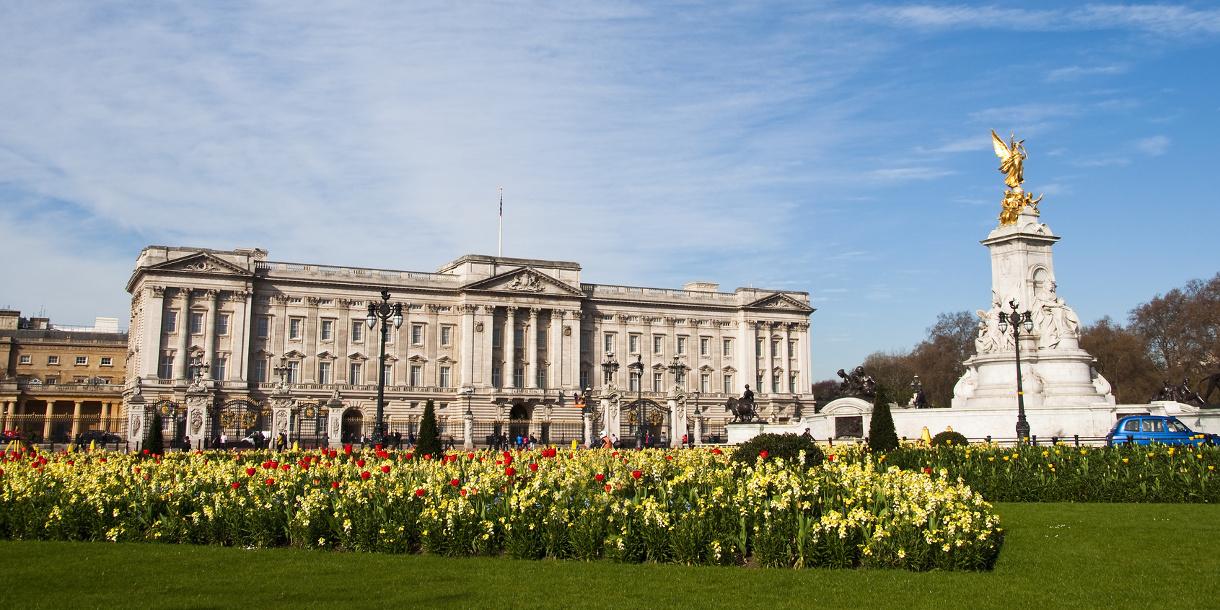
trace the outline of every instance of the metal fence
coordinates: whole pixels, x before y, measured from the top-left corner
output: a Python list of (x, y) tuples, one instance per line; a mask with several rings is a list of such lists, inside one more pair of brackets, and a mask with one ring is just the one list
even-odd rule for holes
[(21, 440), (25, 442), (69, 444), (75, 442), (77, 436), (87, 439), (96, 437), (99, 441), (103, 433), (111, 435), (121, 440), (125, 437), (124, 417), (102, 417), (98, 415), (85, 415), (75, 418), (70, 414), (57, 414), (49, 416), (42, 414), (16, 414), (4, 419), (2, 432), (5, 440)]

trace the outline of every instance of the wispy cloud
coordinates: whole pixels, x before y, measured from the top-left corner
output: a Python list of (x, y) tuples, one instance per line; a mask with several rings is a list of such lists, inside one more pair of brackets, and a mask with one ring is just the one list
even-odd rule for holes
[(1171, 141), (1167, 136), (1161, 135), (1157, 135), (1137, 140), (1135, 144), (1136, 149), (1149, 156), (1159, 156), (1165, 154), (1168, 150)]
[(972, 29), (1034, 31), (1106, 30), (1127, 29), (1163, 35), (1220, 35), (1220, 9), (1197, 9), (1185, 6), (1163, 5), (1093, 4), (1078, 8), (1032, 9), (983, 6), (910, 4), (885, 6), (871, 5), (828, 11), (826, 17), (830, 19), (863, 21), (892, 26), (940, 30), (949, 29)]
[(1126, 65), (1116, 64), (1109, 65), (1089, 66), (1080, 66), (1076, 65), (1063, 67), (1052, 70), (1046, 75), (1046, 81), (1050, 82), (1071, 81), (1077, 80), (1085, 77), (1096, 76), (1118, 75), (1126, 73), (1128, 69)]

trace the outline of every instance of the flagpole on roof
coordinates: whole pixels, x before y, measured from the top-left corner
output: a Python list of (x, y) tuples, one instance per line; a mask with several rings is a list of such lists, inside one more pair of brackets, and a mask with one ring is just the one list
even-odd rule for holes
[(499, 187), (499, 220), (498, 237), (497, 258), (502, 257), (503, 231), (503, 187)]

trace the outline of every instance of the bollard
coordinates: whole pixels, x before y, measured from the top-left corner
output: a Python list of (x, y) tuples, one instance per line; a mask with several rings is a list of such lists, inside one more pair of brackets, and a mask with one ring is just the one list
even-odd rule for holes
[(1059, 440), (1057, 436), (1053, 435), (1052, 438), (1052, 445), (1057, 445), (1059, 442)]
[(1032, 446), (1037, 446), (1037, 438), (1036, 434), (1031, 436)]
[(1080, 438), (1078, 434), (1074, 434), (1073, 436), (1074, 440), (1074, 444), (1078, 449), (1080, 446)]
[(989, 444), (992, 442), (992, 437), (989, 435), (988, 434), (985, 438), (985, 442)]
[(1133, 444), (1134, 440), (1134, 439), (1133, 435), (1129, 434), (1127, 436), (1127, 444), (1129, 445)]
[(833, 437), (828, 437), (828, 442), (829, 446), (833, 446)]

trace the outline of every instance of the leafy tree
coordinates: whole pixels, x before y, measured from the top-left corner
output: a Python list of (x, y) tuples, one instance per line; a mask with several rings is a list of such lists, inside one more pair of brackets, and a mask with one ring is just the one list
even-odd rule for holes
[(1176, 381), (1187, 375), (1196, 380), (1220, 368), (1220, 272), (1214, 277), (1207, 281), (1193, 280), (1180, 289), (1174, 289), (1134, 308), (1130, 315), (1130, 329), (1141, 336), (1145, 343), (1148, 355), (1160, 368), (1164, 377)]
[(1133, 404), (1146, 402), (1152, 398), (1160, 388), (1163, 374), (1149, 355), (1142, 337), (1135, 332), (1116, 323), (1107, 316), (1081, 329), (1080, 345), (1096, 358), (1095, 368), (1109, 380), (1117, 402), (1121, 404)]
[(164, 454), (164, 446), (162, 429), (163, 423), (162, 416), (159, 409), (154, 409), (152, 418), (147, 428), (147, 436), (143, 448), (151, 454), (159, 455)]
[(870, 449), (875, 452), (884, 452), (898, 448), (899, 442), (891, 412), (889, 402), (888, 392), (884, 386), (878, 384), (869, 429), (869, 436), (868, 441)]
[(415, 450), (419, 454), (429, 454), (437, 456), (443, 453), (433, 400), (427, 400), (421, 421)]
[(830, 402), (840, 397), (839, 388), (841, 382), (831, 379), (816, 382), (812, 386), (812, 391), (819, 408), (823, 407)]

